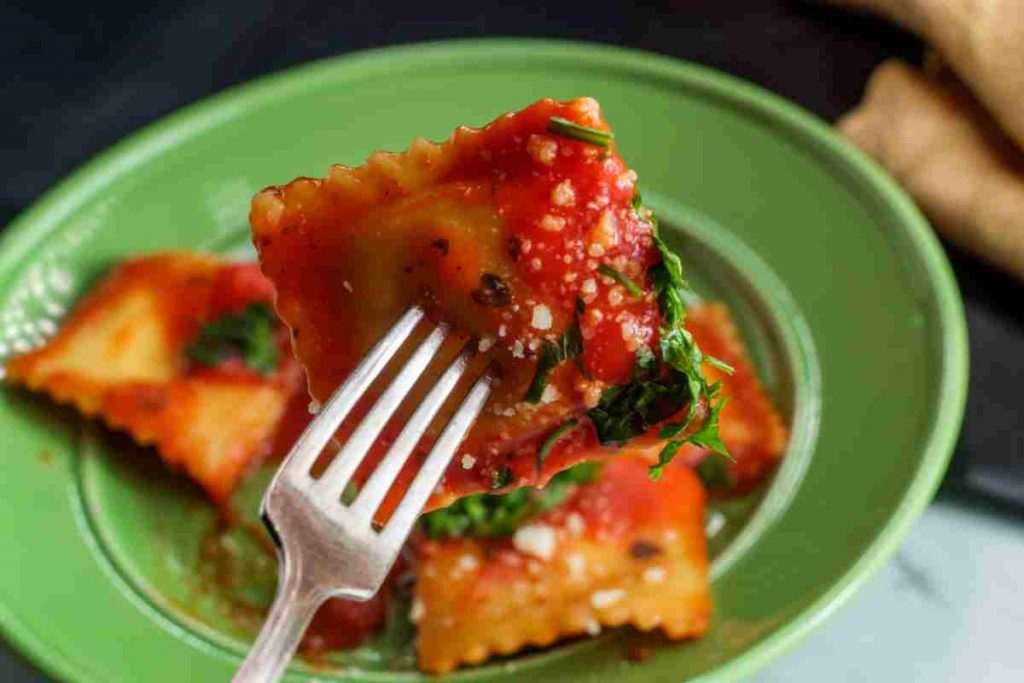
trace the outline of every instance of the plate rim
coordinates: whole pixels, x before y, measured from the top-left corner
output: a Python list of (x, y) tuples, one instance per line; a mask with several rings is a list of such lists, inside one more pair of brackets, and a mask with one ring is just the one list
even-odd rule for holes
[[(702, 65), (652, 52), (589, 41), (518, 38), (512, 37), (417, 42), (362, 50), (301, 64), (255, 78), (188, 104), (134, 131), (73, 170), (20, 212), (0, 235), (0, 272), (8, 271), (50, 235), (84, 196), (90, 196), (110, 178), (117, 177), (175, 144), (238, 115), (262, 100), (285, 97), (290, 88), (307, 87), (313, 81), (377, 62), (400, 61), (421, 57), (475, 51), (532, 52), (642, 73), (685, 84), (781, 124), (852, 170), (891, 210), (918, 258), (938, 321), (941, 374), (931, 423), (921, 443), (921, 463), (908, 482), (902, 499), (859, 557), (826, 591), (785, 624), (741, 654), (694, 680), (740, 679), (751, 674), (796, 645), (848, 601), (849, 597), (893, 555), (914, 521), (930, 501), (948, 465), (963, 418), (967, 393), (968, 359), (967, 332), (963, 306), (952, 270), (936, 235), (912, 201), (886, 172), (837, 134), (821, 119), (797, 104), (748, 81)], [(58, 679), (73, 680), (81, 670), (60, 648), (47, 644), (0, 601), (0, 634), (24, 657)]]

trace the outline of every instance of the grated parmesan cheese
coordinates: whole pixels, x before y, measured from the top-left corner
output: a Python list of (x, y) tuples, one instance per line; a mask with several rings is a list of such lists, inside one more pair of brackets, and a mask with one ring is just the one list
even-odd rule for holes
[(559, 399), (561, 395), (557, 388), (550, 384), (549, 384), (544, 387), (540, 400), (542, 404), (549, 404)]
[(425, 616), (426, 611), (424, 604), (417, 596), (412, 603), (409, 615), (410, 622), (417, 623)]
[(573, 511), (567, 515), (566, 522), (566, 527), (570, 534), (574, 536), (581, 536), (585, 530), (585, 522), (582, 516), (577, 512)]
[(657, 566), (650, 566), (643, 573), (643, 579), (645, 583), (652, 584), (658, 584), (664, 582), (666, 575), (666, 571), (663, 567)]
[(513, 537), (513, 546), (522, 553), (533, 556), (546, 561), (551, 559), (556, 549), (557, 539), (555, 531), (551, 526), (544, 524), (528, 524), (517, 529)]
[(575, 205), (575, 192), (570, 180), (566, 179), (553, 188), (551, 194), (551, 200), (554, 205), (562, 207), (569, 207)]
[(564, 218), (549, 214), (546, 214), (540, 219), (539, 223), (540, 227), (546, 231), (551, 232), (559, 232), (564, 229), (566, 222)]
[(532, 134), (527, 143), (527, 150), (531, 157), (538, 163), (545, 166), (550, 166), (555, 161), (558, 150), (558, 144), (553, 140), (542, 135)]
[(591, 606), (596, 609), (603, 609), (611, 606), (622, 600), (625, 596), (625, 590), (620, 588), (615, 589), (599, 590), (591, 594), (590, 599)]
[(581, 581), (585, 578), (587, 565), (586, 558), (580, 553), (576, 552), (568, 555), (564, 558), (564, 562), (568, 570), (570, 580), (575, 581)]
[(464, 572), (470, 572), (476, 570), (479, 565), (479, 561), (476, 556), (469, 554), (463, 554), (458, 558), (457, 565), (458, 569)]
[(552, 315), (550, 309), (545, 305), (541, 304), (533, 307), (531, 325), (534, 329), (543, 330), (547, 330), (551, 328), (552, 324)]

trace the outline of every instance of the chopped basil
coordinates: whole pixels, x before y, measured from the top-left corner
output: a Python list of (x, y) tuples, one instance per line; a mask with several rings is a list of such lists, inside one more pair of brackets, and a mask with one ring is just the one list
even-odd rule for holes
[(735, 477), (729, 468), (726, 460), (714, 453), (709, 453), (696, 466), (696, 472), (707, 490), (711, 491), (724, 490), (730, 488), (735, 485)]
[(657, 424), (671, 417), (685, 406), (688, 396), (685, 386), (681, 386), (672, 376), (662, 380), (652, 366), (653, 356), (649, 350), (639, 351), (633, 378), (628, 384), (612, 386), (603, 392), (596, 406), (588, 411), (601, 443), (620, 445), (631, 439), (644, 433)]
[(600, 463), (580, 463), (555, 475), (544, 488), (521, 487), (503, 494), (475, 494), (461, 498), (448, 507), (428, 513), (421, 518), (422, 528), (431, 539), (468, 536), (493, 538), (511, 535), (524, 522), (562, 503), (577, 485), (593, 482), (599, 474)]
[(542, 345), (539, 354), (534, 376), (529, 387), (526, 392), (523, 400), (530, 403), (538, 403), (542, 396), (544, 388), (552, 371), (563, 359), (560, 354), (559, 346), (549, 340), (545, 340)]
[(196, 364), (215, 366), (232, 357), (238, 357), (251, 369), (261, 374), (271, 374), (277, 367), (280, 355), (274, 337), (275, 316), (270, 307), (263, 303), (250, 303), (238, 313), (226, 314), (206, 323), (185, 350), (186, 357)]
[(512, 471), (506, 465), (493, 472), (491, 486), (492, 490), (497, 490), (506, 487), (511, 483), (513, 476)]
[(588, 374), (582, 365), (581, 358), (583, 350), (583, 341), (579, 321), (579, 317), (585, 308), (582, 300), (577, 299), (576, 306), (572, 322), (559, 339), (557, 343), (547, 339), (541, 344), (534, 376), (524, 396), (523, 401), (536, 404), (540, 401), (551, 373), (559, 364), (569, 359), (574, 359), (583, 374)]
[[(725, 399), (718, 396), (720, 383), (708, 384), (701, 367), (706, 363), (724, 372), (731, 373), (733, 369), (723, 361), (704, 355), (691, 334), (684, 326), (686, 318), (685, 295), (692, 290), (683, 277), (681, 262), (662, 239), (655, 217), (643, 207), (639, 192), (635, 192), (632, 207), (639, 217), (651, 222), (653, 238), (661, 256), (661, 262), (649, 269), (648, 274), (659, 302), (663, 320), (659, 340), (660, 363), (651, 351), (642, 349), (638, 354), (633, 378), (629, 384), (612, 386), (604, 392), (597, 405), (588, 412), (594, 424), (601, 443), (621, 443), (645, 432), (658, 423), (670, 418), (688, 405), (687, 413), (680, 422), (664, 426), (659, 433), (660, 438), (674, 439), (666, 444), (659, 455), (659, 462), (650, 468), (651, 479), (657, 479), (666, 464), (673, 459), (683, 444), (689, 442), (728, 456), (728, 452), (718, 433), (718, 421)], [(707, 412), (703, 424), (691, 433), (685, 434), (703, 407)]]
[(581, 125), (561, 117), (553, 117), (548, 121), (547, 132), (569, 138), (608, 149), (614, 137), (613, 133)]
[(597, 267), (598, 272), (612, 279), (626, 289), (631, 294), (637, 297), (643, 296), (643, 289), (633, 281), (617, 270), (607, 265), (603, 264)]
[(578, 418), (571, 418), (552, 431), (539, 448), (537, 456), (537, 468), (539, 472), (542, 469), (543, 463), (549, 453), (561, 437), (578, 425)]

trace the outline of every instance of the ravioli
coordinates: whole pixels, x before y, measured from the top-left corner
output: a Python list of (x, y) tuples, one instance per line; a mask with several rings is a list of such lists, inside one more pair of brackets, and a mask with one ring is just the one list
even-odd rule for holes
[(226, 499), (248, 467), (266, 453), (289, 400), (301, 386), (301, 372), (287, 350), (287, 331), (276, 321), (269, 323), (277, 359), (264, 373), (254, 371), (232, 356), (209, 366), (189, 357), (188, 351), (207, 324), (237, 314), (251, 304), (269, 306), (274, 291), (255, 264), (232, 264), (212, 256), (187, 253), (167, 253), (126, 261), (115, 268), (78, 305), (58, 333), (44, 346), (6, 362), (7, 381), (45, 394), (132, 436), (138, 444), (154, 446), (168, 466), (182, 469), (217, 502)]
[(646, 460), (626, 457), (607, 462), (598, 481), (580, 487), (560, 506), (520, 528), (511, 539), (482, 539), (418, 540), (413, 544), (416, 572), (415, 600), (411, 617), (417, 623), (419, 665), (422, 670), (439, 674), (498, 655), (508, 655), (530, 646), (542, 647), (567, 637), (596, 634), (604, 627), (631, 625), (643, 630), (659, 629), (672, 640), (700, 636), (707, 628), (711, 612), (703, 522), (704, 494), (696, 475), (680, 463), (671, 464), (657, 483), (649, 480)]
[[(423, 305), (432, 319), (449, 322), (463, 339), (470, 338), (494, 365), (499, 381), (486, 408), (466, 438), (428, 507), (437, 507), (468, 493), (544, 483), (556, 472), (584, 458), (604, 457), (617, 451), (597, 434), (589, 413), (609, 388), (631, 382), (639, 354), (656, 347), (666, 324), (651, 270), (663, 261), (654, 224), (636, 202), (636, 175), (620, 158), (594, 99), (563, 101), (543, 100), (479, 129), (459, 128), (449, 140), (437, 144), (418, 138), (404, 154), (376, 153), (360, 167), (334, 166), (324, 179), (301, 178), (260, 192), (252, 201), (251, 225), (263, 270), (277, 288), (277, 312), (291, 329), (295, 353), (307, 372), (312, 397), (322, 402), (342, 382), (364, 353), (413, 302)], [(551, 458), (538, 458), (544, 442), (572, 419), (576, 427), (564, 434)], [(389, 427), (359, 474), (364, 477), (395, 433)], [(414, 457), (399, 481), (408, 481), (417, 466)], [(661, 443), (652, 427), (647, 442)], [(550, 376), (542, 377), (541, 365), (550, 366)]]
[[(720, 483), (714, 492), (736, 493), (750, 490), (772, 472), (784, 455), (789, 436), (781, 415), (762, 384), (727, 307), (720, 303), (707, 303), (691, 308), (688, 314), (687, 327), (704, 351), (732, 365), (733, 373), (727, 374), (708, 366), (704, 371), (711, 381), (722, 381), (722, 394), (729, 399), (722, 411), (719, 432), (728, 448), (731, 458), (724, 462), (730, 477)], [(696, 465), (712, 454), (708, 451), (687, 443), (680, 452), (680, 459)]]

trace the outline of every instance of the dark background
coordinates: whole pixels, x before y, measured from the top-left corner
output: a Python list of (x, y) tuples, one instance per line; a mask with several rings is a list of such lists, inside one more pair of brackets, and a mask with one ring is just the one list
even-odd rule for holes
[[(251, 0), (156, 0), (147, 6), (103, 0), (72, 4), (23, 0), (0, 0), (0, 170), (0, 224), (5, 225), (52, 184), (102, 149), (167, 112), (242, 81), (309, 60), (370, 47), (414, 41), (503, 35), (571, 38), (631, 46), (695, 61), (746, 78), (793, 100), (830, 122), (856, 104), (873, 66), (890, 55), (919, 63), (923, 47), (915, 38), (883, 22), (810, 2), (781, 1), (651, 2), (640, 8), (632, 2), (549, 2), (533, 7), (520, 3), (383, 1), (359, 3)], [(966, 304), (971, 350), (971, 377), (966, 422), (941, 495), (961, 497), (1015, 516), (1024, 508), (1024, 287), (947, 246)], [(0, 648), (0, 681), (38, 680), (41, 675)]]

